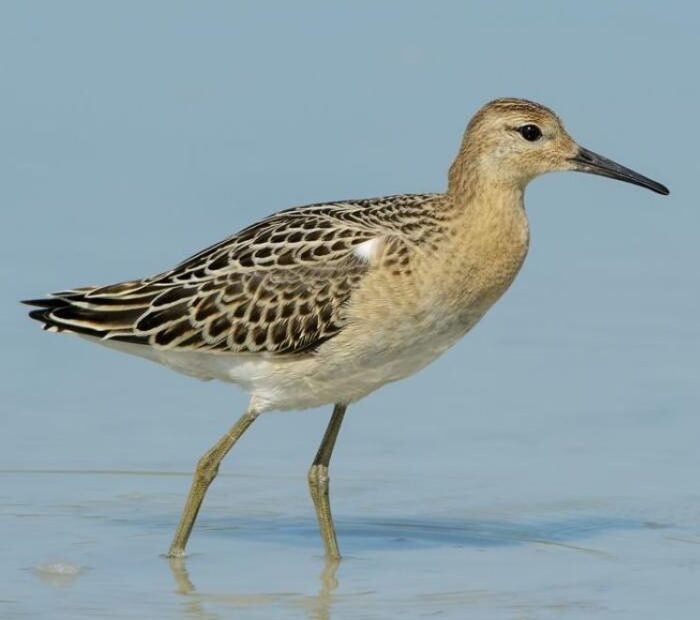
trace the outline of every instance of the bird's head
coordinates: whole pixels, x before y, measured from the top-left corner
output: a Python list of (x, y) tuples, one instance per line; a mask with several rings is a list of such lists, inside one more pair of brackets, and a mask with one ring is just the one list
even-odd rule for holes
[(565, 129), (562, 122), (553, 111), (542, 105), (522, 99), (497, 99), (485, 105), (474, 115), (467, 128), (460, 152), (450, 172), (450, 187), (455, 188), (467, 181), (466, 177), (476, 174), (489, 183), (501, 183), (522, 188), (535, 177), (548, 172), (573, 170), (604, 176), (642, 186), (666, 196), (670, 192), (665, 186), (578, 145)]

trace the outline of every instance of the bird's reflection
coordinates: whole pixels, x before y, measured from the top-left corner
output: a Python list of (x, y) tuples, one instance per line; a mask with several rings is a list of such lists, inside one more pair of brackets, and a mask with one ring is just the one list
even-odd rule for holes
[(333, 593), (339, 585), (337, 580), (336, 573), (339, 563), (339, 559), (329, 559), (327, 558), (325, 562), (324, 567), (319, 577), (320, 581), (320, 586), (317, 596), (306, 597), (305, 606), (309, 611), (309, 618), (316, 620), (329, 620), (330, 616), (330, 611), (333, 600)]
[[(531, 544), (555, 546), (600, 557), (610, 557), (606, 551), (595, 548), (587, 548), (578, 542), (599, 533), (622, 529), (627, 530), (648, 527), (642, 520), (602, 516), (586, 515), (553, 519), (538, 519), (469, 520), (454, 518), (416, 520), (403, 517), (347, 519), (340, 523), (343, 537), (349, 549), (357, 553), (378, 553), (440, 548), (475, 547), (504, 547)], [(183, 615), (194, 620), (211, 620), (230, 617), (232, 609), (240, 610), (280, 606), (302, 610), (306, 617), (312, 620), (330, 620), (334, 611), (354, 600), (356, 594), (338, 594), (338, 561), (326, 560), (319, 575), (317, 594), (282, 591), (259, 593), (248, 593), (224, 591), (215, 592), (198, 590), (189, 576), (185, 558), (170, 559), (170, 565), (182, 605)], [(256, 539), (265, 537), (268, 542), (309, 544), (310, 539), (316, 540), (317, 533), (314, 522), (281, 522), (278, 518), (272, 528), (267, 520), (246, 522), (240, 529)], [(212, 536), (230, 530), (231, 521), (227, 520), (223, 526), (207, 530)], [(346, 582), (346, 587), (351, 585), (351, 580)]]
[(206, 594), (198, 592), (189, 575), (186, 564), (186, 558), (170, 558), (169, 563), (175, 582), (175, 591), (184, 598), (183, 612), (186, 617), (198, 620), (217, 620), (221, 617), (218, 613), (205, 609), (207, 603), (214, 603), (241, 608), (274, 604), (284, 602), (303, 608), (309, 620), (330, 620), (335, 591), (339, 584), (336, 574), (340, 560), (326, 559), (319, 577), (319, 589), (317, 595), (306, 595), (282, 593), (256, 594), (240, 594), (234, 593)]
[(195, 592), (195, 588), (189, 576), (184, 558), (180, 557), (172, 557), (168, 559), (171, 571), (175, 580), (176, 586), (176, 591), (178, 594), (187, 595), (191, 594)]

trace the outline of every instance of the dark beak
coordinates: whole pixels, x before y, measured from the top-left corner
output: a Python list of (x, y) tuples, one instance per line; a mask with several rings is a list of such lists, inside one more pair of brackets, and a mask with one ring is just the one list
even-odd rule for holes
[(613, 161), (579, 146), (579, 151), (571, 160), (577, 164), (577, 170), (583, 172), (599, 175), (623, 181), (644, 187), (663, 195), (669, 195), (669, 190), (665, 186), (646, 177)]

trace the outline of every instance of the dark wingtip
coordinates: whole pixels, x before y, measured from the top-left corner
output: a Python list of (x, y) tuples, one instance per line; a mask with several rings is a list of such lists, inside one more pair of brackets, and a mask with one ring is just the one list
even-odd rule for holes
[(36, 299), (22, 300), (19, 302), (37, 308), (30, 311), (27, 315), (32, 319), (42, 323), (43, 330), (56, 331), (63, 331), (64, 329), (59, 322), (56, 321), (52, 315), (52, 312), (66, 305), (66, 301), (56, 297), (49, 297)]
[(51, 297), (53, 298), (43, 298), (24, 300), (20, 300), (20, 303), (31, 306), (35, 307), (44, 308), (55, 308), (60, 306), (65, 305), (65, 301), (59, 298)]
[(29, 312), (29, 317), (35, 320), (45, 321), (45, 318), (46, 310), (42, 309), (39, 309)]
[(60, 331), (60, 327), (51, 319), (50, 314), (50, 309), (44, 308), (29, 311), (28, 315), (31, 319), (35, 320), (43, 324), (43, 328), (46, 329), (53, 328)]

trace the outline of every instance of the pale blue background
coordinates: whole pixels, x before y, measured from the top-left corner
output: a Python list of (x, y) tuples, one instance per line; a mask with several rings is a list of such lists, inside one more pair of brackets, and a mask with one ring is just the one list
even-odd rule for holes
[[(42, 334), (16, 301), (75, 285), (107, 283), (155, 273), (266, 214), (300, 203), (406, 192), (440, 191), (469, 115), (497, 95), (529, 97), (555, 108), (579, 142), (670, 186), (670, 197), (587, 175), (555, 175), (533, 182), (526, 199), (533, 232), (530, 256), (512, 289), (467, 339), (419, 376), (384, 389), (351, 409), (334, 458), (333, 495), (342, 546), (356, 561), (342, 564), (334, 600), (314, 599), (322, 561), (304, 478), (329, 412), (271, 415), (260, 420), (221, 469), (234, 477), (217, 479), (192, 539), (192, 575), (207, 613), (238, 613), (239, 594), (291, 592), (303, 597), (248, 604), (249, 617), (298, 617), (300, 604), (339, 617), (371, 617), (379, 605), (385, 617), (439, 614), (460, 619), (470, 611), (484, 618), (608, 617), (695, 618), (700, 601), (700, 493), (698, 486), (700, 291), (698, 112), (698, 9), (690, 2), (2, 2), (0, 6), (0, 267), (3, 295), (0, 307), (0, 501), (2, 505), (0, 612), (12, 617), (147, 616), (186, 613), (192, 600), (176, 595), (160, 553), (166, 549), (195, 460), (241, 412), (247, 399), (232, 386), (199, 383), (73, 338)], [(79, 580), (64, 590), (41, 582), (33, 569), (47, 561), (67, 561), (86, 568)], [(521, 537), (595, 547), (609, 558), (594, 564), (588, 556), (510, 544)], [(63, 470), (142, 471), (142, 476), (59, 474)], [(382, 522), (403, 517), (419, 524), (399, 534)], [(493, 518), (505, 529), (490, 533)]]

